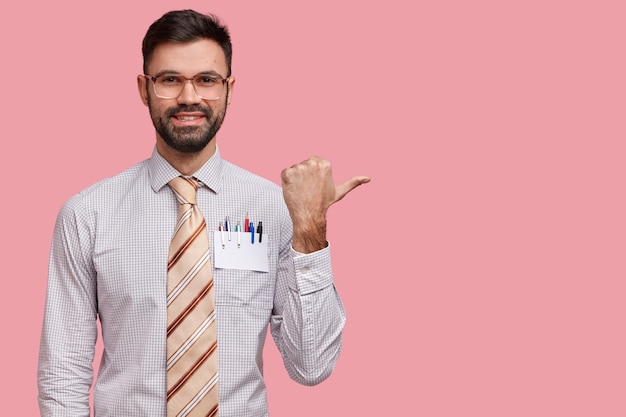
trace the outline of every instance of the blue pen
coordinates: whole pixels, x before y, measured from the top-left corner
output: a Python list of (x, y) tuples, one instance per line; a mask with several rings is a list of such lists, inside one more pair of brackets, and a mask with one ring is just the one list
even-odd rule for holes
[(229, 218), (230, 217), (226, 216), (225, 221), (225, 229), (228, 233), (228, 240), (231, 241), (231, 230), (229, 222)]
[(250, 222), (249, 225), (249, 229), (251, 236), (251, 244), (254, 244), (254, 235), (255, 235), (253, 222)]
[(237, 247), (240, 248), (241, 242), (241, 227), (239, 223), (237, 223), (235, 227), (235, 231), (237, 232)]

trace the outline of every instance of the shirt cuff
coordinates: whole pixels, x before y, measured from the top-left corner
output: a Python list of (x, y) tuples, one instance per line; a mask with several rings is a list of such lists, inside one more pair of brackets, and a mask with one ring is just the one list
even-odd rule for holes
[(296, 283), (298, 291), (301, 295), (309, 294), (323, 289), (329, 286), (333, 285), (333, 278), (330, 254), (330, 243), (326, 247), (318, 251), (306, 254), (298, 252), (291, 248), (292, 256), (294, 262), (294, 266), (296, 274)]

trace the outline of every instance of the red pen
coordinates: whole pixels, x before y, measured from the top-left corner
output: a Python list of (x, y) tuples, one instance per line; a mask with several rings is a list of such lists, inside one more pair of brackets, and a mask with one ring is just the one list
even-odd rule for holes
[(222, 247), (223, 249), (225, 248), (224, 233), (224, 229), (223, 224), (224, 223), (220, 222), (218, 228), (219, 233), (220, 231), (221, 237)]
[(244, 223), (244, 232), (248, 232), (250, 231), (249, 226), (249, 216), (247, 212)]

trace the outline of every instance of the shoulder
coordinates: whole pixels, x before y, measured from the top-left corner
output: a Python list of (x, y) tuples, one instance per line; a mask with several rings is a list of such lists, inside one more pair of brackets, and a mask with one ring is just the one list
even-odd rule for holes
[(87, 187), (75, 194), (66, 201), (61, 209), (61, 215), (67, 215), (70, 213), (88, 212), (97, 211), (108, 206), (115, 206), (118, 201), (126, 197), (136, 187), (141, 183), (149, 182), (149, 175), (147, 167), (147, 161), (143, 161), (113, 176), (101, 180)]
[(237, 188), (243, 188), (252, 191), (256, 190), (259, 192), (282, 195), (282, 188), (277, 184), (257, 174), (251, 172), (232, 163), (224, 160), (224, 181), (229, 186)]

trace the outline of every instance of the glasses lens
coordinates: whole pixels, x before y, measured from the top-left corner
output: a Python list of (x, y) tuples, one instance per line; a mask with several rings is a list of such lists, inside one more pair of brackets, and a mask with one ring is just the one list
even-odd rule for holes
[(213, 100), (219, 99), (222, 96), (224, 88), (224, 81), (221, 77), (201, 76), (196, 76), (193, 80), (194, 86), (198, 95), (204, 99)]
[(200, 97), (207, 100), (217, 100), (222, 96), (224, 89), (224, 79), (220, 77), (199, 75), (190, 80), (178, 75), (161, 75), (156, 78), (154, 82), (155, 93), (158, 97), (167, 99), (176, 98), (180, 95), (187, 81), (192, 81), (196, 94)]
[(158, 97), (165, 98), (176, 98), (180, 93), (184, 85), (184, 79), (181, 77), (169, 75), (159, 75), (154, 81), (154, 86), (155, 92)]

